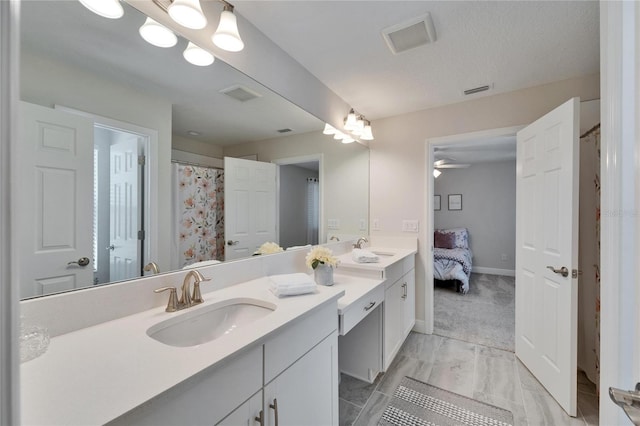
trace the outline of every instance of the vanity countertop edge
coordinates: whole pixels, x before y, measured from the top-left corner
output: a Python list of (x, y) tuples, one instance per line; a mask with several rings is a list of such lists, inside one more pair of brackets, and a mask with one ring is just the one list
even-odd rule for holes
[[(316, 293), (279, 299), (268, 290), (268, 277), (261, 278), (207, 293), (203, 304), (175, 313), (166, 313), (163, 306), (52, 338), (47, 352), (38, 358), (21, 364), (21, 389), (22, 423), (26, 425), (35, 424), (104, 424), (133, 409), (189, 378), (228, 359), (244, 350), (261, 344), (284, 327), (316, 310), (327, 303), (334, 302), (345, 294), (343, 287), (319, 287)], [(201, 345), (190, 347), (175, 347), (163, 344), (147, 336), (146, 332), (149, 327), (173, 316), (208, 306), (218, 301), (241, 297), (264, 300), (277, 305), (276, 310), (269, 314), (269, 319), (261, 320), (230, 334)]]

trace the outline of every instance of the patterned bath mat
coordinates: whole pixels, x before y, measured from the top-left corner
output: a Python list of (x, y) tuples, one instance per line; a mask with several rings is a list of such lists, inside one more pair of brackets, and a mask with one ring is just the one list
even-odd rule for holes
[(513, 422), (513, 414), (509, 411), (469, 398), (424, 383), (408, 377), (404, 377), (395, 391), (379, 422), (379, 425), (420, 426), (456, 426), (460, 425), (477, 426), (511, 426)]

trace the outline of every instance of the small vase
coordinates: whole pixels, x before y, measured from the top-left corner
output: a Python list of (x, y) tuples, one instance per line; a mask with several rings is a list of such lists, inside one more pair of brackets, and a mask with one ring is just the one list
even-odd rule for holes
[(314, 270), (314, 277), (315, 281), (318, 285), (331, 286), (334, 284), (333, 277), (333, 269), (330, 265), (326, 264), (319, 264)]

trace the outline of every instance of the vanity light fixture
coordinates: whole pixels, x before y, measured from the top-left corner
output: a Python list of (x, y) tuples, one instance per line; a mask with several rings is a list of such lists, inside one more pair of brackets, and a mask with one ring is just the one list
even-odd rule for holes
[(373, 140), (374, 138), (372, 133), (371, 122), (367, 120), (364, 126), (364, 128), (360, 137), (363, 140)]
[(206, 66), (210, 65), (214, 62), (215, 58), (211, 53), (203, 49), (191, 42), (189, 42), (187, 47), (183, 53), (184, 58), (189, 62), (194, 65), (201, 66)]
[(118, 0), (79, 0), (82, 5), (93, 12), (103, 17), (111, 19), (118, 19), (124, 15), (124, 11), (122, 6)]
[(345, 120), (345, 122), (344, 126), (345, 130), (351, 131), (355, 129), (357, 125), (357, 117), (355, 113), (353, 107), (349, 112)]
[(325, 123), (325, 128), (324, 126), (323, 134), (328, 135), (333, 135), (335, 134), (337, 130), (334, 127), (327, 123)]
[(173, 0), (173, 2), (168, 6), (167, 11), (170, 17), (177, 23), (185, 27), (193, 29), (203, 29), (207, 24), (207, 20), (202, 10), (199, 0)]
[(336, 140), (341, 140), (346, 136), (343, 132), (336, 130), (336, 131), (333, 138)]
[(344, 144), (348, 144), (356, 141), (355, 140), (355, 139), (348, 135), (344, 135), (344, 137), (342, 139), (342, 143)]
[(139, 32), (142, 38), (149, 43), (155, 46), (165, 48), (174, 47), (177, 43), (177, 36), (170, 30), (149, 17), (148, 16), (145, 22), (140, 28)]
[(365, 124), (363, 116), (359, 116), (356, 121), (356, 123), (355, 127), (352, 131), (353, 134), (357, 136), (361, 136), (364, 131)]
[(224, 3), (224, 8), (221, 14), (219, 24), (216, 31), (212, 36), (213, 43), (218, 47), (226, 51), (235, 52), (241, 51), (244, 47), (244, 43), (240, 37), (237, 25), (237, 20), (233, 10), (234, 7), (230, 4), (223, 0), (219, 0)]

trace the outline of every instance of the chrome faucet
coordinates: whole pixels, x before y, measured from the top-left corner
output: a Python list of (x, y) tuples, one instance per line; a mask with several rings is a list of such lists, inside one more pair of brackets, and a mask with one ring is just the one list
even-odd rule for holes
[[(201, 294), (200, 287), (200, 283), (211, 279), (206, 278), (197, 270), (193, 269), (188, 272), (185, 277), (181, 289), (181, 296), (178, 300), (176, 287), (164, 287), (154, 290), (155, 293), (159, 293), (165, 291), (170, 291), (170, 297), (166, 308), (166, 312), (173, 312), (191, 307), (191, 306), (202, 303), (204, 301)], [(190, 293), (191, 276), (194, 280), (193, 287), (193, 292)]]
[(370, 242), (364, 237), (360, 237), (353, 246), (355, 248), (362, 249), (363, 244)]
[(153, 274), (157, 274), (159, 273), (159, 269), (157, 264), (154, 262), (150, 262), (144, 267), (144, 271), (148, 271), (146, 272), (152, 271)]

